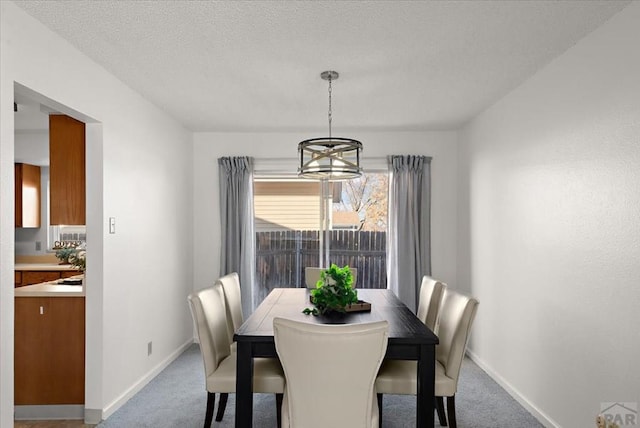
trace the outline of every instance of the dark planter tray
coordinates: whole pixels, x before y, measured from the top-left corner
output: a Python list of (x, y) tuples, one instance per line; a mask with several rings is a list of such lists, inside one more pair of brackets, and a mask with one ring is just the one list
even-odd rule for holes
[(345, 310), (347, 312), (367, 312), (371, 311), (371, 303), (362, 300), (358, 300), (357, 302), (353, 304), (346, 307)]

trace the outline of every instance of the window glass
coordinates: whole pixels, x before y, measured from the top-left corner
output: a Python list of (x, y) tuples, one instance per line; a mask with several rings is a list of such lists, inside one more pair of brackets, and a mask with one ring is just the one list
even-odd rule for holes
[(322, 183), (305, 179), (261, 177), (257, 175), (254, 181), (254, 201), (256, 244), (256, 291), (260, 302), (274, 287), (292, 287), (305, 286), (304, 267), (319, 266), (334, 263), (340, 266), (348, 265), (358, 271), (356, 281), (356, 288), (386, 288), (386, 241), (388, 176), (386, 172), (364, 174), (360, 178), (342, 182)]

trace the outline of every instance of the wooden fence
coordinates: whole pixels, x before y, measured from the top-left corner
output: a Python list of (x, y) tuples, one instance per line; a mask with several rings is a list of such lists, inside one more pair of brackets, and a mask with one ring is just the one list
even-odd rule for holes
[[(319, 231), (293, 231), (256, 232), (256, 279), (258, 294), (257, 301), (261, 301), (273, 288), (305, 286), (304, 267), (319, 265)], [(330, 231), (330, 262), (342, 267), (346, 265), (357, 269), (356, 288), (387, 288), (386, 267), (386, 232), (378, 232), (342, 230)]]

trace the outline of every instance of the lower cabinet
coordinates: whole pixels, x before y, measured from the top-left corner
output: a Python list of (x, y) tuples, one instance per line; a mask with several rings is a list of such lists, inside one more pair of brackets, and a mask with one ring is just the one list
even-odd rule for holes
[(68, 278), (81, 274), (81, 272), (79, 271), (61, 271), (60, 273), (60, 277), (61, 279)]
[(14, 392), (16, 405), (47, 405), (84, 404), (85, 368), (85, 297), (15, 297), (15, 327)]
[(81, 272), (76, 270), (52, 271), (16, 271), (14, 283), (15, 287), (23, 286), (42, 283), (70, 277), (80, 274)]

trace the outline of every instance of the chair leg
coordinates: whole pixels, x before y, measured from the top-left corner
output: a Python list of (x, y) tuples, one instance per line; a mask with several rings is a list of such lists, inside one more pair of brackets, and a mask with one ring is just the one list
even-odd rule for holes
[(215, 402), (215, 393), (207, 392), (207, 399), (206, 412), (204, 424), (204, 428), (210, 428), (212, 423), (213, 418), (213, 414)]
[(445, 416), (444, 403), (443, 397), (435, 397), (437, 414), (438, 416), (439, 422), (441, 426), (447, 426), (447, 421)]
[(379, 415), (379, 422), (380, 428), (382, 425), (382, 414), (383, 398), (383, 394), (381, 393), (377, 393), (377, 400)]
[(277, 426), (279, 428), (281, 428), (281, 420), (282, 410), (283, 394), (281, 393), (277, 393), (276, 396), (276, 402), (277, 410), (276, 408)]
[(449, 423), (449, 427), (452, 428), (457, 428), (457, 425), (455, 411), (455, 394), (454, 396), (448, 397), (447, 398), (447, 412)]
[(218, 409), (215, 420), (218, 422), (222, 421), (226, 407), (227, 402), (228, 398), (228, 393), (220, 393), (220, 398), (218, 404)]

